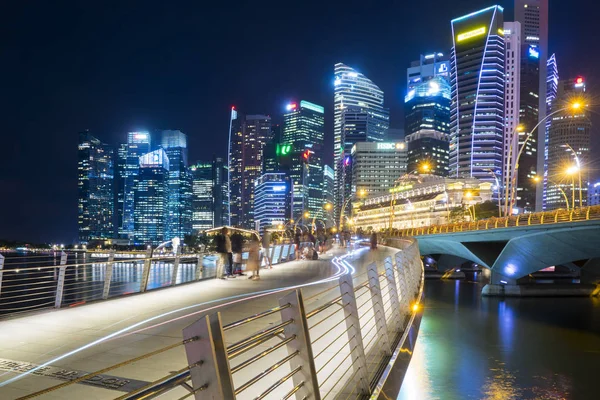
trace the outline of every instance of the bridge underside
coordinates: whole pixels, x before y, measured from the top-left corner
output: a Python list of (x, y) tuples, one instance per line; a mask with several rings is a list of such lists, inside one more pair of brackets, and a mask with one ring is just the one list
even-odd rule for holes
[[(579, 224), (575, 226), (565, 224), (543, 227), (539, 229), (507, 229), (476, 232), (464, 232), (452, 234), (432, 235), (417, 237), (421, 255), (445, 254), (460, 257), (477, 263), (492, 270), (492, 284), (516, 284), (518, 279), (550, 266), (565, 265), (574, 268), (582, 266), (582, 271), (588, 267), (593, 268), (597, 263), (593, 259), (600, 257), (600, 224)], [(587, 264), (581, 260), (590, 260)]]

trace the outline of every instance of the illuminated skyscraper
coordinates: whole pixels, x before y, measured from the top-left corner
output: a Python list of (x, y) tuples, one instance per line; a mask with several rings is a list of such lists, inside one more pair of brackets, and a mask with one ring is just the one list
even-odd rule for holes
[(163, 149), (159, 149), (143, 155), (138, 159), (139, 165), (139, 171), (136, 177), (136, 184), (134, 192), (135, 211), (134, 214), (134, 242), (137, 244), (146, 244), (157, 245), (165, 241), (166, 226), (168, 214), (169, 188), (169, 161), (168, 157)]
[(451, 76), (452, 94), (450, 136), (450, 177), (473, 177), (495, 183), (495, 179), (489, 171), (496, 175), (502, 175), (504, 131), (505, 49), (503, 30), (503, 7), (493, 6), (452, 20), (453, 46), (451, 56)]
[(334, 170), (329, 165), (325, 165), (323, 169), (324, 195), (324, 201), (325, 205), (329, 204), (325, 210), (324, 217), (323, 219), (325, 220), (328, 227), (335, 225), (333, 217), (334, 191), (335, 182), (334, 177)]
[(299, 105), (295, 103), (288, 104), (284, 116), (284, 122), (281, 145), (291, 145), (291, 163), (289, 173), (293, 187), (293, 204), (292, 219), (300, 219), (307, 210), (311, 218), (323, 218), (323, 180), (324, 124), (324, 107), (302, 100)]
[(271, 138), (271, 117), (264, 115), (248, 115), (244, 117), (232, 108), (230, 126), (229, 167), (229, 181), (230, 221), (230, 225), (253, 229), (254, 225), (254, 181), (262, 175), (263, 163), (263, 154), (264, 148)]
[(78, 157), (78, 212), (79, 242), (86, 243), (95, 240), (104, 240), (113, 238), (114, 232), (113, 220), (114, 208), (114, 196), (113, 187), (114, 181), (113, 152), (112, 148), (91, 135), (88, 130), (79, 134)]
[(167, 209), (167, 219), (165, 229), (165, 240), (170, 240), (176, 237), (182, 239), (187, 235), (191, 234), (192, 228), (192, 186), (191, 177), (188, 169), (187, 146), (187, 138), (185, 134), (178, 130), (163, 130), (161, 137), (161, 146), (164, 150), (169, 160), (169, 197)]
[(192, 189), (193, 193), (192, 200), (192, 229), (197, 232), (207, 229), (213, 228), (214, 210), (215, 203), (213, 193), (214, 182), (213, 179), (213, 164), (199, 162), (189, 168), (192, 176)]
[[(548, 115), (552, 112), (556, 105), (556, 100), (558, 95), (559, 73), (555, 54), (552, 54), (550, 58), (547, 61), (547, 75), (546, 98), (546, 115)], [(552, 120), (551, 118), (546, 120), (545, 126), (546, 130), (545, 141), (544, 167), (543, 182), (539, 183), (543, 188), (543, 194), (542, 198), (543, 210), (546, 210), (547, 200), (548, 178), (548, 146), (549, 136)]]
[(255, 198), (254, 207), (255, 229), (262, 233), (264, 232), (265, 228), (275, 228), (279, 225), (285, 224), (290, 217), (290, 183), (289, 178), (283, 173), (267, 173), (259, 177), (255, 182)]
[(389, 110), (384, 107), (384, 95), (381, 89), (365, 76), (345, 64), (337, 63), (334, 68), (334, 166), (335, 170), (334, 205), (336, 220), (338, 220), (342, 207), (347, 207), (345, 212), (348, 216), (351, 210), (350, 199), (352, 191), (350, 153), (353, 145), (358, 142), (369, 141), (383, 141), (389, 125)]
[(121, 222), (118, 233), (122, 238), (132, 238), (134, 231), (134, 192), (136, 185), (137, 176), (139, 171), (139, 158), (151, 151), (151, 138), (149, 132), (129, 132), (127, 136), (127, 141), (126, 145), (119, 148), (119, 185), (118, 185), (119, 210), (123, 214), (118, 218)]
[[(441, 52), (428, 55), (421, 55), (420, 60), (413, 62), (407, 72), (408, 83), (407, 81), (408, 90), (405, 100), (405, 138), (408, 148), (408, 164), (406, 168), (411, 172), (424, 165), (428, 166), (428, 172), (436, 175), (447, 176), (449, 171), (449, 136), (451, 89), (449, 82), (449, 61), (445, 60)], [(400, 172), (395, 179), (401, 177)]]
[[(559, 208), (567, 208), (564, 199), (563, 192), (567, 195), (570, 208), (587, 206), (587, 195), (589, 179), (590, 163), (591, 130), (592, 124), (588, 108), (582, 106), (576, 112), (560, 113), (553, 115), (549, 133), (548, 152), (548, 185), (546, 199), (546, 209), (551, 210)], [(558, 93), (556, 100), (561, 108), (563, 104), (576, 103), (585, 104), (586, 88), (586, 83), (584, 78), (580, 76), (574, 79), (563, 80), (559, 82)], [(578, 181), (581, 176), (581, 185)], [(581, 191), (581, 204), (579, 199)]]
[[(548, 0), (514, 0), (515, 20), (521, 24), (522, 41), (521, 50), (521, 86), (520, 106), (521, 112), (520, 119), (526, 131), (530, 132), (537, 123), (546, 117), (546, 61), (549, 57), (548, 50)], [(527, 148), (519, 162), (521, 194), (521, 200), (516, 203), (520, 206), (527, 206), (527, 203), (533, 202), (537, 211), (542, 211), (543, 186), (538, 184), (535, 199), (533, 199), (532, 181), (529, 177), (535, 174), (542, 174), (545, 156), (545, 140), (540, 137), (538, 141), (538, 131), (544, 133), (543, 127), (534, 131), (530, 140), (531, 147)], [(521, 144), (525, 139), (525, 135), (521, 135)]]
[(227, 179), (228, 179), (228, 168), (225, 160), (220, 157), (216, 157), (213, 161), (213, 197), (214, 201), (213, 218), (213, 227), (225, 226), (229, 224), (229, 187)]

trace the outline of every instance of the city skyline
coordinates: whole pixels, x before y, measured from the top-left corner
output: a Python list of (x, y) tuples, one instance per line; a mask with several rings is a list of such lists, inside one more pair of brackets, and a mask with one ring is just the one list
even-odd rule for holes
[[(221, 88), (212, 83), (206, 93), (199, 90), (193, 96), (205, 98), (194, 102), (191, 91), (181, 85), (189, 79), (194, 89), (197, 78), (191, 69), (200, 62), (190, 51), (191, 43), (183, 43), (179, 53), (183, 73), (173, 81), (175, 86), (161, 81), (158, 88), (149, 88), (152, 74), (143, 71), (165, 66), (164, 61), (135, 70), (132, 62), (126, 63), (121, 72), (113, 70), (97, 79), (98, 69), (92, 66), (58, 69), (67, 65), (64, 53), (56, 52), (53, 43), (37, 45), (44, 57), (56, 64), (40, 63), (46, 67), (43, 74), (31, 59), (16, 57), (14, 65), (4, 65), (6, 76), (14, 76), (5, 97), (12, 100), (4, 108), (9, 116), (7, 130), (20, 134), (8, 135), (8, 155), (0, 163), (0, 183), (3, 194), (0, 200), (0, 238), (36, 241), (72, 241), (77, 237), (76, 212), (76, 152), (72, 151), (77, 141), (77, 133), (87, 128), (105, 142), (115, 144), (117, 136), (129, 131), (163, 128), (180, 129), (189, 135), (191, 159), (212, 159), (212, 155), (226, 156), (227, 109), (233, 104), (249, 113), (269, 112), (277, 123), (286, 104), (292, 98), (308, 98), (325, 107), (325, 141), (328, 148), (332, 142), (332, 81), (331, 66), (336, 62), (342, 62), (355, 68), (378, 84), (386, 94), (386, 106), (391, 109), (391, 127), (402, 127), (402, 105), (405, 89), (403, 76), (407, 65), (420, 54), (450, 47), (449, 20), (494, 3), (462, 2), (450, 6), (442, 3), (428, 19), (436, 26), (432, 29), (424, 25), (425, 19), (417, 17), (410, 27), (411, 37), (394, 30), (383, 28), (377, 31), (381, 49), (369, 50), (369, 43), (335, 47), (337, 33), (318, 30), (310, 35), (326, 34), (315, 50), (318, 56), (309, 61), (292, 57), (287, 65), (298, 64), (301, 76), (290, 79), (282, 64), (277, 63), (266, 73), (254, 74), (264, 63), (258, 59), (243, 64), (250, 70), (227, 84), (224, 78), (234, 76), (226, 68), (216, 81), (224, 82)], [(597, 56), (583, 51), (592, 44), (585, 33), (591, 24), (582, 23), (588, 15), (561, 4), (550, 4), (550, 53), (556, 53), (562, 77), (586, 76), (591, 93), (597, 85), (599, 75), (593, 72)], [(117, 48), (109, 49), (105, 45), (95, 50), (94, 57), (130, 49), (133, 44), (121, 45), (111, 42)], [(7, 54), (16, 54), (31, 36), (18, 39), (15, 35), (10, 42)], [(47, 157), (45, 169), (35, 172), (28, 163), (43, 156)], [(505, 21), (512, 20), (512, 2), (498, 2), (506, 7)], [(32, 24), (46, 12), (60, 12), (39, 7), (32, 17)], [(256, 86), (271, 83), (267, 96), (257, 95)], [(100, 18), (91, 21), (91, 32), (98, 32), (103, 23)], [(134, 50), (134, 61), (155, 60)], [(392, 14), (394, 6), (386, 10), (366, 10), (377, 15)], [(334, 6), (323, 6), (321, 19), (332, 14)], [(127, 86), (117, 87), (128, 74), (133, 74), (133, 80)], [(149, 5), (142, 13), (157, 16), (159, 12)], [(133, 34), (130, 27), (114, 34), (129, 37)], [(569, 14), (581, 19), (576, 25), (569, 21)], [(573, 44), (576, 27), (584, 29)], [(150, 100), (162, 93), (168, 93), (165, 98)], [(333, 160), (330, 154), (324, 157), (328, 165)], [(82, 37), (83, 42), (92, 40), (94, 35)], [(48, 35), (65, 35), (50, 29)], [(49, 82), (52, 76), (58, 76), (57, 83)], [(9, 31), (21, 29), (8, 24)], [(86, 15), (94, 9), (78, 11)], [(172, 101), (175, 95), (185, 100)], [(39, 21), (38, 30), (46, 26)], [(30, 75), (32, 83), (24, 82)], [(205, 101), (214, 103), (208, 108)], [(82, 44), (70, 43), (74, 48)], [(214, 42), (225, 43), (225, 38)]]

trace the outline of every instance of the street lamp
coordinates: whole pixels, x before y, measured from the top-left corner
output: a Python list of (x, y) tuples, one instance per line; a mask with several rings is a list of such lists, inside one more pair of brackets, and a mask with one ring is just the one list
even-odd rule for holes
[(518, 137), (517, 133), (521, 134), (524, 130), (524, 125), (520, 124), (515, 127), (512, 133), (509, 142), (509, 146), (508, 155), (506, 161), (506, 167), (505, 190), (505, 207), (504, 214), (505, 216), (509, 215), (510, 184), (511, 180), (511, 174), (510, 176), (513, 153), (513, 147), (516, 136), (517, 140), (517, 147), (518, 145)]
[[(348, 205), (352, 199), (351, 195), (344, 203), (340, 213), (339, 230), (343, 231), (344, 220), (344, 216), (345, 210)], [(366, 190), (362, 189), (357, 193), (357, 197), (365, 197), (367, 194)]]
[[(567, 210), (570, 210), (568, 198), (565, 192), (559, 185), (559, 184), (554, 181), (548, 179), (548, 183), (549, 182), (555, 186), (561, 193), (564, 198), (566, 205)], [(542, 182), (542, 179), (538, 176), (537, 175), (532, 178), (535, 183), (539, 183)]]
[[(565, 171), (566, 175), (571, 176), (572, 184), (572, 201), (571, 206), (572, 204), (572, 209), (575, 209), (575, 182), (574, 175), (580, 171), (579, 167), (577, 165), (573, 165), (568, 167)], [(580, 197), (580, 202), (581, 202), (581, 198)], [(581, 203), (580, 204), (581, 207)]]
[[(578, 175), (579, 189), (579, 207), (582, 207), (582, 190), (581, 169), (581, 165), (580, 160), (577, 154), (573, 148), (567, 143), (566, 143), (560, 147), (567, 148), (567, 151), (571, 152), (573, 154), (576, 164), (577, 171)], [(574, 210), (575, 206), (573, 203), (573, 208)]]
[[(582, 104), (578, 102), (574, 102), (565, 107), (559, 109), (549, 114), (539, 121), (530, 132), (528, 132), (525, 140), (521, 146), (515, 161), (515, 163), (510, 174), (512, 187), (511, 190), (510, 202), (508, 203), (510, 207), (511, 210), (515, 199), (515, 189), (518, 169), (519, 167), (519, 161), (525, 147), (532, 136), (534, 131), (544, 122), (549, 118), (558, 113), (570, 109), (575, 111), (580, 109), (582, 106)], [(509, 156), (509, 163), (510, 161), (510, 154)]]
[(502, 217), (502, 211), (500, 193), (501, 187), (498, 179), (495, 173), (490, 169), (485, 169), (485, 171), (488, 171), (492, 176), (495, 180), (497, 188), (498, 188), (498, 217)]
[[(476, 217), (475, 204), (472, 204), (467, 206), (467, 209), (472, 217), (473, 221), (475, 221)], [(465, 194), (465, 198), (469, 199), (469, 200), (473, 198), (473, 193), (469, 191), (468, 190)], [(473, 208), (472, 213), (471, 212), (471, 207)]]

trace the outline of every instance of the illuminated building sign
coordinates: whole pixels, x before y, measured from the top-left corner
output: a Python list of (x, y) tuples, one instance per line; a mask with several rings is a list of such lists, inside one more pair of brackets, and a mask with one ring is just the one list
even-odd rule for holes
[(391, 143), (387, 142), (389, 143), (377, 143), (377, 149), (380, 150), (400, 150), (404, 149), (405, 145), (404, 143)]
[(277, 185), (279, 186), (274, 186), (272, 187), (273, 191), (285, 191), (286, 189), (286, 185)]
[(276, 154), (279, 155), (288, 155), (291, 151), (292, 147), (291, 144), (278, 144), (276, 150)]
[(324, 109), (323, 107), (307, 101), (302, 100), (300, 103), (301, 108), (303, 108), (307, 109), (321, 113), (324, 113)]
[(441, 65), (440, 63), (438, 70), (438, 74), (447, 74), (448, 70), (448, 64), (446, 63), (442, 63)]
[(389, 190), (391, 194), (392, 193), (395, 193), (405, 191), (413, 188), (413, 184), (402, 184), (404, 185), (400, 185)]
[(459, 42), (475, 37), (483, 35), (487, 32), (485, 27), (481, 27), (467, 32), (462, 33), (457, 36), (456, 41)]
[(529, 57), (538, 59), (540, 55), (539, 52), (539, 50), (535, 47), (534, 46), (530, 46), (528, 50)]

